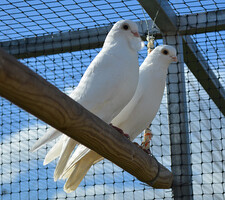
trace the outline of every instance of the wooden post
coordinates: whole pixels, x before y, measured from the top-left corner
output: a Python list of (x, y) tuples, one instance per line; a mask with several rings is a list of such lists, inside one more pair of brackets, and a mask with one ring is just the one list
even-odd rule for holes
[(173, 176), (170, 171), (159, 163), (151, 156), (150, 156), (110, 126), (76, 102), (40, 76), (18, 61), (12, 56), (0, 49), (0, 95), (5, 98), (62, 132), (106, 158), (136, 177), (141, 181), (155, 188), (169, 188), (172, 186)]
[(183, 53), (183, 45), (182, 36), (176, 35), (175, 33), (171, 33), (171, 35), (165, 35), (163, 39), (164, 43), (171, 45), (175, 47), (177, 51), (178, 63), (170, 65), (168, 72), (167, 85), (167, 92), (168, 114), (170, 136), (171, 156), (172, 165), (171, 168), (174, 175), (174, 179), (177, 184), (174, 184), (173, 187), (174, 200), (181, 200), (179, 199), (188, 200), (193, 200), (192, 175), (191, 158), (189, 137), (188, 124), (187, 106), (185, 84), (184, 64)]

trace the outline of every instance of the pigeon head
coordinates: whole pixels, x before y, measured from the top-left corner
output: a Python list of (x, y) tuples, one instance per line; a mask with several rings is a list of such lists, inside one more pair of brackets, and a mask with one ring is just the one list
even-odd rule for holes
[(120, 34), (124, 34), (128, 36), (129, 37), (140, 37), (139, 33), (138, 32), (138, 27), (136, 23), (130, 20), (120, 20), (122, 21), (118, 21), (114, 26), (113, 29), (117, 29), (118, 32), (120, 32)]
[(107, 37), (110, 38), (111, 41), (118, 41), (118, 43), (122, 44), (123, 45), (122, 41), (119, 41), (119, 38), (120, 39), (127, 42), (130, 48), (136, 51), (138, 51), (144, 47), (144, 42), (142, 41), (138, 32), (138, 27), (136, 23), (130, 20), (121, 20), (114, 24)]
[(169, 65), (169, 64), (173, 62), (177, 62), (176, 49), (173, 47), (169, 45), (162, 45), (158, 46), (149, 54), (156, 55), (158, 56), (156, 57), (160, 59), (160, 62), (162, 62)]

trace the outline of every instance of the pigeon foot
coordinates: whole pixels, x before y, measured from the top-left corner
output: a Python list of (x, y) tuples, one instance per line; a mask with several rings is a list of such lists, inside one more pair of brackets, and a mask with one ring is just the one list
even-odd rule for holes
[(113, 127), (115, 129), (120, 133), (126, 137), (126, 138), (130, 139), (130, 138), (129, 134), (125, 133), (124, 132), (123, 130), (118, 127), (114, 126), (111, 122), (109, 125)]

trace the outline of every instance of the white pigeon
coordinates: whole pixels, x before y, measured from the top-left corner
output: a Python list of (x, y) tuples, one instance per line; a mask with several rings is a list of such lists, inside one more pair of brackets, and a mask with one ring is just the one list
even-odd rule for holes
[[(129, 134), (131, 140), (135, 139), (152, 121), (157, 113), (163, 96), (166, 81), (167, 71), (169, 64), (177, 61), (176, 52), (175, 48), (171, 46), (167, 45), (163, 45), (155, 48), (147, 57), (144, 61), (140, 68), (139, 73), (139, 80), (136, 92), (131, 100), (119, 114), (112, 120), (112, 124), (120, 128), (125, 132)], [(72, 156), (69, 161), (64, 172), (60, 177), (61, 178), (67, 179), (64, 189), (67, 193), (74, 191), (79, 185), (82, 180), (91, 166), (97, 162), (103, 159), (103, 157), (95, 152), (80, 144), (77, 148)], [(62, 145), (60, 140), (46, 156), (45, 164), (56, 158), (51, 156), (53, 151), (57, 152), (61, 151), (60, 145)]]
[[(101, 51), (99, 53), (91, 63), (77, 86), (70, 96), (73, 99), (107, 123), (110, 123), (115, 116), (121, 111), (134, 95), (138, 82), (139, 73), (138, 54), (137, 52), (144, 46), (144, 43), (139, 36), (137, 24), (135, 22), (128, 20), (121, 20), (114, 24), (107, 36)], [(57, 180), (59, 175), (63, 172), (64, 168), (69, 157), (77, 142), (64, 135), (63, 135), (57, 147), (61, 147), (61, 150), (53, 153), (53, 157), (58, 156), (57, 153), (60, 153), (60, 158), (55, 173), (55, 180)], [(38, 140), (32, 148), (31, 151), (35, 151), (48, 142), (63, 134), (61, 132), (53, 128), (51, 128), (43, 137)]]

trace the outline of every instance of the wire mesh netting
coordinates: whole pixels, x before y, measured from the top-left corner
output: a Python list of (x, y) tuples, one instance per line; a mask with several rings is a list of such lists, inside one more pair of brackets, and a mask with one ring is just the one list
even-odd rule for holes
[[(43, 167), (43, 161), (46, 154), (55, 142), (51, 143), (34, 153), (28, 152), (35, 142), (39, 138), (46, 132), (49, 126), (30, 114), (19, 108), (4, 98), (1, 98), (0, 129), (1, 154), (0, 163), (0, 194), (2, 200), (17, 199), (100, 199), (175, 199), (172, 189), (154, 189), (144, 184), (128, 173), (106, 159), (92, 166), (76, 191), (68, 194), (63, 191), (64, 180), (54, 182), (53, 175), (57, 160)], [(4, 44), (9, 44), (8, 52), (13, 54), (14, 49), (26, 44), (27, 38), (37, 38), (57, 34), (62, 35), (64, 33), (108, 26), (121, 19), (130, 19), (137, 22), (145, 20), (144, 11), (138, 2), (133, 0), (125, 1), (77, 1), (73, 0), (63, 1), (38, 1), (18, 1), (1, 0), (0, 5), (0, 46), (5, 48)], [(193, 193), (186, 199), (225, 199), (224, 171), (225, 153), (225, 120), (220, 108), (214, 103), (208, 92), (213, 88), (203, 88), (200, 82), (207, 81), (195, 76), (188, 67), (194, 64), (197, 69), (202, 60), (198, 61), (187, 59), (184, 66), (184, 82), (186, 89), (186, 113), (188, 117), (187, 122), (191, 163), (191, 176)], [(61, 52), (48, 54), (44, 50), (42, 55), (34, 56), (27, 56), (23, 53), (23, 57), (18, 56), (20, 61), (64, 92), (68, 94), (76, 87), (89, 64), (99, 52), (101, 48), (92, 48), (92, 44), (87, 48), (77, 51), (63, 50), (64, 41), (61, 40)], [(214, 73), (220, 84), (224, 87), (225, 57), (225, 31), (220, 29), (215, 26), (213, 30), (199, 33), (196, 27), (196, 33), (190, 36), (195, 44), (202, 55), (205, 62), (211, 67), (206, 70)], [(156, 159), (166, 167), (172, 171), (171, 149), (173, 148), (171, 143), (169, 118), (167, 92), (165, 91), (161, 105), (156, 117), (152, 123), (151, 128), (154, 135), (151, 144), (151, 150)], [(221, 0), (205, 0), (201, 1), (185, 0), (174, 1), (170, 0), (169, 4), (177, 16), (199, 13), (217, 12), (225, 9), (225, 3)], [(146, 48), (139, 52), (139, 63), (141, 64), (148, 53)], [(137, 143), (142, 143), (142, 133), (136, 139)], [(156, 39), (156, 45), (163, 44), (163, 39)], [(40, 43), (45, 49), (45, 39)], [(168, 89), (172, 83), (168, 81)], [(189, 53), (184, 50), (184, 56)], [(78, 39), (82, 44), (82, 39)]]

